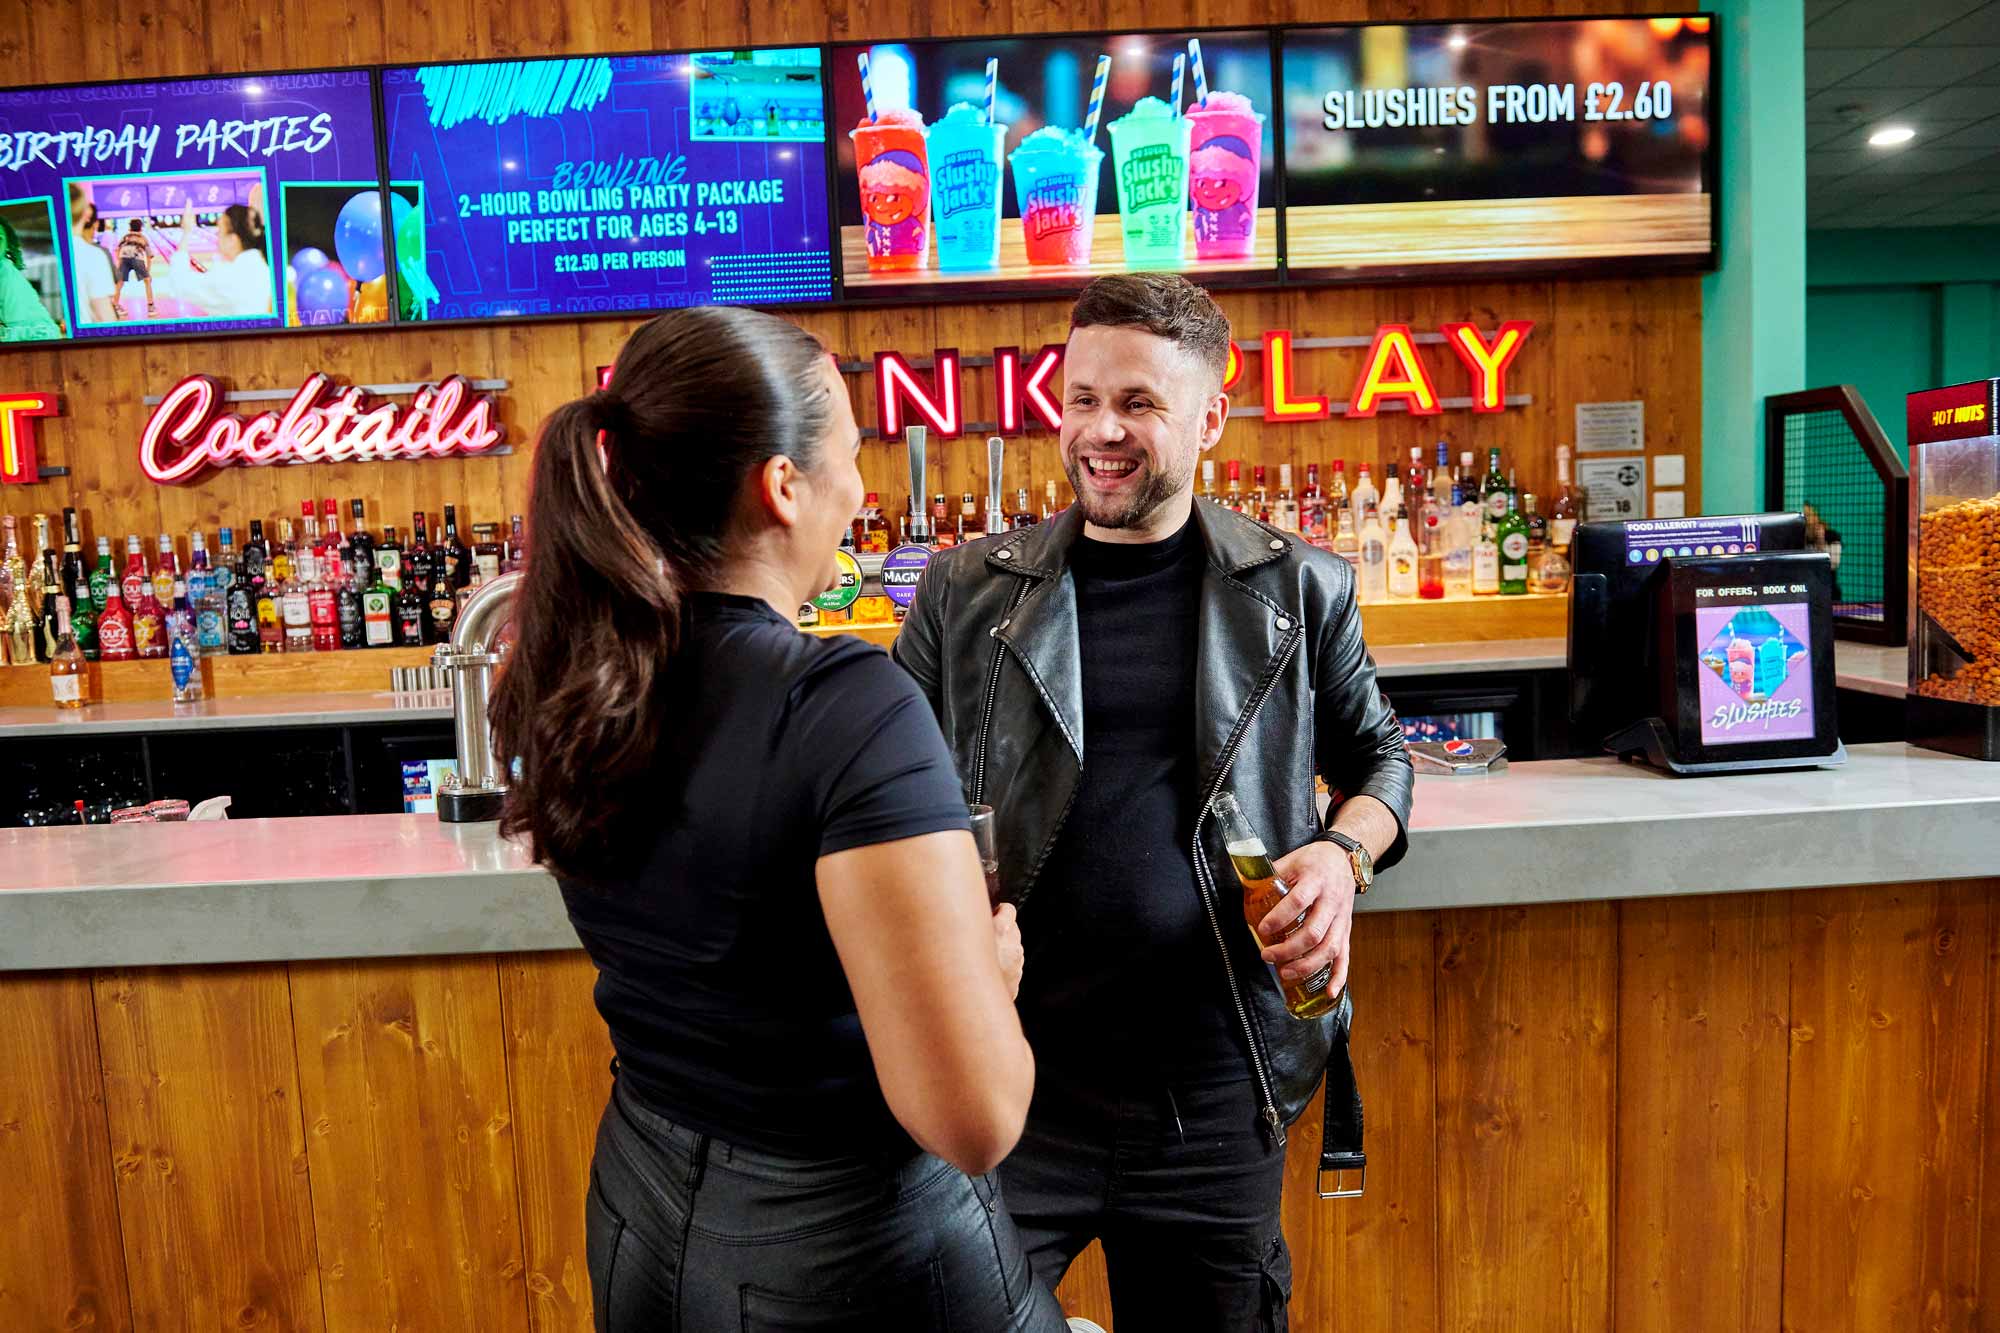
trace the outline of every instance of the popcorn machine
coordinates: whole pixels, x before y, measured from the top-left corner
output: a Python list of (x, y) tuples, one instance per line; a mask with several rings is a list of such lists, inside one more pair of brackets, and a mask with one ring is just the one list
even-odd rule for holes
[(1991, 761), (2000, 759), (2000, 414), (2000, 378), (1908, 394), (1910, 556), (1914, 577), (1909, 633), (1908, 738), (1914, 744)]

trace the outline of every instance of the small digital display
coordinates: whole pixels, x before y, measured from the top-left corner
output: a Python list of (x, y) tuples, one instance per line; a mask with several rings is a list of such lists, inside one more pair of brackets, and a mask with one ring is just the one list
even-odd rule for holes
[(400, 761), (403, 796), (403, 809), (405, 813), (436, 814), (436, 795), (445, 779), (457, 772), (457, 765), (455, 757)]
[(1694, 616), (1697, 647), (1700, 733), (1702, 744), (1710, 746), (1812, 739), (1816, 731), (1810, 616), (1806, 586), (1802, 585), (1697, 588)]

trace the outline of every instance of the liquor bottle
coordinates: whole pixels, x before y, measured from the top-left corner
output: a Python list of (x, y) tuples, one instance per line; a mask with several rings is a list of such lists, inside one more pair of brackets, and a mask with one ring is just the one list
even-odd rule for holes
[(257, 593), (261, 587), (263, 577), (260, 570), (253, 583), (248, 567), (251, 557), (249, 548), (238, 556), (238, 566), (225, 594), (227, 648), (230, 655), (252, 655), (261, 651), (257, 605)]
[(1534, 567), (1534, 583), (1535, 591), (1548, 594), (1563, 594), (1569, 590), (1573, 574), (1573, 567), (1567, 545), (1559, 546), (1552, 539), (1542, 552), (1540, 560)]
[[(27, 571), (26, 578), (30, 612), (38, 621), (43, 620), (47, 595), (58, 589), (49, 577), (48, 563), (43, 556), (52, 553), (47, 515), (38, 513), (32, 516), (32, 545), (23, 554)], [(40, 660), (48, 661), (46, 655)]]
[(137, 603), (132, 609), (133, 640), (136, 653), (140, 659), (165, 659), (169, 652), (165, 621), (171, 602), (171, 586), (169, 590), (169, 603), (164, 607), (156, 596), (150, 579), (142, 578), (136, 581), (140, 595)]
[(1429, 601), (1445, 597), (1448, 542), (1447, 526), (1449, 510), (1433, 489), (1424, 491), (1415, 527), (1415, 537), (1418, 550), (1418, 596)]
[(1296, 533), (1301, 531), (1300, 503), (1292, 487), (1292, 464), (1286, 463), (1280, 465), (1279, 491), (1273, 503), (1273, 523), (1282, 530)]
[(59, 640), (59, 628), (55, 605), (61, 595), (60, 568), (54, 551), (45, 549), (37, 565), (46, 592), (42, 599), (36, 648), (38, 660), (45, 663), (53, 661)]
[(1241, 461), (1233, 459), (1227, 463), (1227, 488), (1223, 502), (1224, 506), (1233, 512), (1241, 514), (1245, 512), (1246, 504), (1241, 482)]
[(1523, 493), (1521, 497), (1521, 507), (1528, 527), (1529, 557), (1531, 567), (1538, 565), (1547, 543), (1548, 521), (1537, 512), (1537, 497), (1532, 493)]
[[(351, 558), (352, 554), (348, 536), (340, 529), (337, 501), (332, 498), (323, 498), (321, 509), (321, 540), (334, 559), (344, 566)], [(334, 571), (323, 570), (329, 577)]]
[(310, 555), (301, 550), (290, 559), (285, 576), (279, 584), (277, 600), (282, 619), (283, 651), (293, 653), (313, 651), (312, 607), (307, 582), (310, 577)]
[(75, 710), (83, 707), (85, 682), (84, 659), (72, 629), (68, 596), (59, 591), (49, 598), (55, 609), (57, 624), (57, 644), (49, 665), (52, 693), (55, 706), (60, 709)]
[(963, 543), (980, 535), (980, 530), (975, 495), (971, 493), (961, 493), (961, 497), (956, 536), (959, 543)]
[(426, 596), (414, 577), (404, 581), (394, 598), (395, 643), (399, 646), (420, 646), (427, 641), (428, 608)]
[(1380, 601), (1387, 596), (1387, 536), (1383, 527), (1379, 510), (1371, 505), (1364, 510), (1358, 535), (1360, 584), (1360, 601)]
[(1496, 525), (1507, 512), (1510, 488), (1500, 466), (1501, 451), (1497, 446), (1488, 450), (1488, 469), (1481, 485), (1481, 497), (1488, 522)]
[(1058, 502), (1056, 483), (1053, 478), (1045, 479), (1045, 495), (1042, 516), (1044, 520), (1051, 519), (1062, 510), (1063, 506)]
[(1268, 523), (1272, 521), (1272, 510), (1273, 498), (1266, 486), (1266, 469), (1264, 465), (1254, 465), (1253, 470), (1253, 485), (1247, 501), (1247, 513), (1258, 521)]
[(473, 586), (481, 586), (500, 577), (503, 565), (503, 552), (497, 525), (489, 523), (473, 525), (472, 562)]
[[(526, 544), (523, 515), (518, 514), (510, 515), (510, 532), (505, 544), (501, 564), (501, 573), (519, 572), (525, 565), (526, 555)], [(848, 539), (852, 543), (851, 531)]]
[[(339, 609), (340, 605), (336, 548), (323, 546), (307, 558), (310, 562), (305, 585), (308, 603), (313, 651), (324, 652), (338, 650), (342, 645), (343, 632)], [(358, 615), (356, 621), (358, 638)]]
[[(1225, 846), (1243, 890), (1243, 915), (1260, 952), (1268, 943), (1257, 934), (1257, 928), (1291, 890), (1277, 874), (1265, 846), (1231, 791), (1219, 792), (1210, 806), (1221, 825)], [(1298, 981), (1279, 981), (1287, 1009), (1296, 1018), (1309, 1019), (1333, 1010), (1340, 997), (1329, 993), (1331, 964)], [(1286, 933), (1287, 938), (1303, 924), (1307, 911), (1303, 908)]]
[(1576, 524), (1585, 520), (1583, 497), (1571, 483), (1571, 458), (1569, 446), (1563, 445), (1557, 451), (1558, 487), (1552, 502), (1549, 518), (1549, 536), (1551, 545), (1562, 553), (1567, 561)]
[(935, 493), (932, 500), (930, 519), (933, 547), (945, 550), (956, 543), (955, 531), (951, 522), (945, 493)]
[(184, 582), (177, 581), (172, 588), (173, 608), (168, 617), (169, 659), (174, 703), (197, 702), (205, 697), (193, 616), (188, 604)]
[(404, 551), (402, 563), (405, 582), (417, 584), (419, 592), (427, 596), (432, 573), (434, 557), (428, 542), (427, 522), (426, 515), (413, 512), (413, 536), (408, 549)]
[(863, 553), (885, 554), (890, 547), (888, 528), (879, 493), (867, 492), (861, 513), (855, 522), (857, 550)]
[(1347, 560), (1359, 574), (1360, 548), (1358, 532), (1353, 509), (1344, 505), (1334, 513), (1334, 530), (1330, 544), (1333, 551)]
[(1462, 451), (1459, 456), (1459, 466), (1455, 479), (1456, 484), (1463, 487), (1467, 495), (1477, 500), (1478, 492), (1473, 468), (1474, 454), (1470, 451)]
[(170, 534), (162, 533), (157, 536), (157, 559), (151, 581), (155, 598), (164, 609), (172, 607), (174, 583), (182, 578), (174, 542)]
[[(363, 589), (356, 581), (351, 548), (348, 560), (337, 562), (327, 574), (335, 598), (338, 647), (347, 651), (366, 647)], [(372, 573), (372, 559), (369, 566)]]
[(1034, 525), (1040, 521), (1040, 516), (1030, 506), (1028, 489), (1024, 487), (1017, 490), (1015, 509), (1010, 518), (1010, 528), (1017, 529)]
[(367, 570), (370, 580), (368, 588), (361, 595), (363, 638), (367, 648), (390, 647), (396, 642), (394, 619), (394, 594), (387, 584), (379, 567), (371, 564)]
[(1394, 531), (1388, 547), (1387, 558), (1388, 566), (1387, 583), (1389, 596), (1398, 599), (1415, 598), (1419, 589), (1419, 552), (1406, 517), (1399, 515), (1394, 521)]
[(216, 656), (226, 651), (226, 619), (222, 594), (214, 577), (203, 533), (197, 528), (190, 533), (189, 567), (185, 578), (188, 600), (194, 619), (197, 648), (202, 656)]
[(1300, 530), (1306, 541), (1323, 549), (1329, 542), (1327, 519), (1326, 498), (1320, 487), (1318, 463), (1308, 463), (1306, 474), (1306, 486), (1298, 498)]
[(126, 540), (126, 559), (125, 568), (120, 578), (120, 591), (128, 609), (136, 615), (143, 593), (151, 581), (138, 535), (129, 533)]
[(279, 529), (278, 541), (272, 549), (267, 571), (267, 576), (279, 591), (293, 581), (297, 542), (289, 519), (281, 519)]
[(1453, 480), (1450, 467), (1449, 442), (1441, 438), (1437, 443), (1435, 466), (1433, 470), (1431, 489), (1440, 507), (1449, 508), (1452, 504)]
[(1506, 509), (1495, 529), (1499, 553), (1499, 592), (1504, 595), (1524, 595), (1528, 590), (1529, 568), (1529, 540), (1526, 520), (1510, 494)]
[(1466, 498), (1465, 486), (1470, 483), (1454, 483), (1452, 502), (1441, 518), (1440, 527), (1443, 531), (1444, 579), (1447, 593), (1456, 596), (1470, 595), (1471, 590), (1475, 545), (1479, 530), (1481, 512), (1477, 500)]
[[(105, 586), (105, 602), (100, 610), (97, 625), (100, 659), (107, 662), (133, 660), (136, 656), (134, 629), (132, 614), (124, 602), (120, 585), (107, 579)], [(107, 544), (109, 539), (99, 539)]]
[(455, 592), (469, 586), (472, 574), (473, 554), (469, 545), (463, 540), (457, 521), (455, 505), (447, 504), (444, 508), (444, 535), (438, 546), (442, 558), (434, 557), (436, 564)]
[(234, 581), (237, 558), (233, 527), (223, 527), (219, 529), (218, 547), (212, 566), (211, 576), (217, 588), (226, 596)]
[(376, 554), (376, 542), (365, 526), (365, 507), (362, 499), (351, 499), (350, 508), (353, 532), (348, 537), (347, 560), (352, 580), (356, 586), (364, 590), (375, 582)]
[(375, 548), (375, 563), (384, 583), (394, 592), (400, 592), (403, 585), (403, 550), (397, 538), (397, 529), (392, 525), (385, 525), (380, 543)]
[(450, 642), (457, 617), (456, 591), (464, 575), (455, 550), (457, 543), (452, 506), (446, 506), (447, 531), (434, 548), (431, 584), (428, 606), (430, 621), (428, 628), (433, 643)]
[(1396, 462), (1392, 461), (1386, 464), (1386, 477), (1380, 504), (1385, 523), (1390, 522), (1403, 514), (1403, 492)]
[(1202, 489), (1201, 494), (1203, 498), (1213, 502), (1220, 502), (1215, 487), (1215, 464), (1213, 458), (1204, 458), (1201, 463)]
[[(87, 581), (87, 572), (83, 558), (80, 522), (77, 512), (73, 507), (66, 507), (63, 512), (64, 524), (64, 537), (60, 591), (74, 596), (74, 589), (79, 583)], [(74, 627), (75, 606), (71, 605), (72, 625)]]
[(1492, 595), (1499, 593), (1500, 561), (1498, 540), (1495, 523), (1487, 519), (1482, 508), (1477, 524), (1477, 535), (1473, 547), (1472, 591), (1474, 595)]
[(1336, 459), (1331, 464), (1331, 478), (1327, 494), (1328, 522), (1332, 524), (1334, 515), (1350, 507), (1350, 491), (1345, 472), (1344, 460)]
[(1349, 501), (1349, 508), (1355, 513), (1355, 524), (1357, 531), (1361, 528), (1369, 511), (1379, 509), (1379, 495), (1371, 478), (1369, 466), (1363, 462), (1359, 468), (1358, 478)]
[(113, 568), (110, 538), (99, 536), (97, 540), (97, 564), (89, 576), (89, 585), (93, 603), (101, 616), (107, 604), (112, 590), (119, 585)]

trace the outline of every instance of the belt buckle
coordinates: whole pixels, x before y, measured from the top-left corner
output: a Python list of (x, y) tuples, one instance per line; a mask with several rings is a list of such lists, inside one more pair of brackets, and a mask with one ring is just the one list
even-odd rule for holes
[[(1331, 1168), (1321, 1167), (1318, 1172), (1317, 1182), (1318, 1194), (1321, 1200), (1362, 1197), (1365, 1191), (1366, 1161), (1357, 1166)], [(1346, 1187), (1345, 1180), (1351, 1176), (1356, 1180), (1351, 1188)], [(1327, 1183), (1329, 1175), (1333, 1178), (1334, 1188), (1328, 1190)]]

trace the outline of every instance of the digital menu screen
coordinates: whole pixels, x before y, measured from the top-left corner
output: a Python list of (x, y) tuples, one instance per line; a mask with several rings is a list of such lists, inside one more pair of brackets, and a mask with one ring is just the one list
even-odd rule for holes
[(1207, 284), (1274, 280), (1277, 271), (1276, 170), (1271, 33), (1201, 31), (883, 43), (832, 47), (833, 134), (838, 166), (835, 194), (844, 292), (855, 299), (961, 299), (967, 294), (1074, 288), (1105, 272), (1180, 270)]
[(382, 76), (401, 318), (431, 320), (640, 311), (703, 304), (774, 304), (824, 302), (832, 297), (823, 88), (817, 47), (418, 66), (387, 69)]
[(1816, 735), (1808, 596), (1802, 584), (1791, 601), (1784, 589), (1700, 588), (1694, 613), (1698, 663), (1700, 736), (1704, 746), (1810, 739)]
[[(0, 341), (202, 333), (386, 318), (381, 237), (356, 222), (352, 202), (359, 195), (379, 210), (379, 178), (370, 74), (351, 70), (0, 91)], [(290, 271), (283, 258), (293, 245), (310, 250), (306, 274)]]
[(1712, 263), (1714, 191), (1711, 18), (1677, 17), (1378, 25), (1290, 29), (1282, 35), (1285, 123), (1284, 195), (1287, 273), (1309, 280), (1710, 267)]

